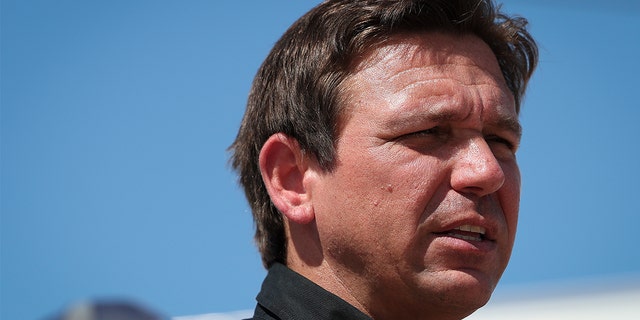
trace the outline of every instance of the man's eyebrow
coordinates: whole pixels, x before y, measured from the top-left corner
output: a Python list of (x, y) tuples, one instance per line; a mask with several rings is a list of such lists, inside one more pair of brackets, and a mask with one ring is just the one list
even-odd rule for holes
[[(456, 110), (448, 110), (445, 108), (442, 109), (438, 108), (438, 109), (425, 112), (406, 113), (404, 117), (394, 118), (387, 123), (392, 127), (399, 127), (408, 123), (422, 123), (426, 122), (431, 123), (443, 123), (461, 121), (465, 120), (466, 116), (460, 113)], [(522, 127), (517, 117), (498, 114), (498, 118), (485, 124), (488, 126), (514, 133), (519, 139), (522, 135)]]
[(389, 119), (388, 124), (392, 127), (400, 127), (409, 123), (444, 123), (458, 121), (463, 119), (464, 117), (454, 110), (442, 110), (440, 107), (436, 110), (430, 110), (426, 112), (422, 110), (418, 111), (414, 111), (404, 112), (403, 116), (397, 118)]
[(505, 130), (515, 133), (519, 139), (522, 135), (523, 130), (521, 125), (518, 119), (513, 117), (500, 117), (496, 122), (492, 124), (492, 126)]
[[(508, 114), (504, 114), (500, 111), (499, 107), (496, 115), (497, 119), (489, 121), (487, 125), (515, 133), (519, 138), (522, 134), (522, 127), (518, 118)], [(439, 109), (427, 112), (423, 117), (433, 122), (447, 122), (462, 121), (473, 114), (464, 115), (455, 110), (447, 109)]]

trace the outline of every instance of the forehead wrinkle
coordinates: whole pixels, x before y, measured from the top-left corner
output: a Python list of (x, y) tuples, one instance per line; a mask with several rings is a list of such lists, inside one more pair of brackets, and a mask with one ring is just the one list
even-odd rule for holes
[[(382, 68), (387, 65), (389, 61), (399, 57), (404, 57), (409, 63), (409, 67), (405, 69), (387, 70), (387, 78), (378, 78), (379, 81), (398, 82), (402, 83), (404, 77), (410, 78), (414, 72), (436, 78), (447, 78), (456, 69), (467, 69), (464, 78), (457, 81), (461, 84), (465, 85), (481, 84), (494, 85), (502, 89), (506, 89), (506, 82), (500, 68), (491, 68), (498, 64), (492, 51), (490, 60), (479, 56), (477, 50), (471, 50), (468, 45), (460, 47), (459, 44), (450, 44), (442, 46), (434, 46), (430, 43), (425, 43), (423, 38), (410, 36), (407, 38), (399, 37), (397, 42), (388, 43), (374, 51), (367, 57), (361, 60), (360, 71), (374, 67)], [(471, 37), (472, 41), (477, 40), (484, 44), (490, 50), (486, 44), (481, 40)], [(474, 69), (481, 72), (474, 73), (469, 70)], [(396, 92), (403, 91), (397, 88)]]
[[(427, 79), (419, 81), (414, 81), (398, 88), (393, 91), (395, 94), (404, 92), (425, 85), (441, 83), (446, 84), (450, 81), (450, 84), (455, 84), (454, 83), (463, 87), (480, 87), (478, 86), (497, 87), (501, 92), (505, 91), (495, 83), (491, 81), (481, 82), (472, 82), (468, 83), (458, 79), (454, 79), (445, 76), (431, 79)], [(425, 91), (434, 91), (438, 92), (444, 90), (443, 88), (439, 87), (429, 88), (427, 87)], [(429, 94), (429, 96), (439, 96), (441, 95), (435, 94)]]
[[(421, 84), (426, 84), (442, 80), (443, 81), (449, 80), (464, 86), (489, 86), (496, 87), (501, 91), (507, 88), (500, 87), (505, 81), (501, 78), (497, 78), (487, 70), (474, 64), (459, 64), (451, 63), (449, 64), (422, 66), (415, 67), (400, 71), (391, 75), (387, 78), (382, 80), (392, 83), (398, 82), (403, 86), (394, 91), (398, 93)], [(432, 77), (419, 81), (411, 81), (405, 85), (402, 85), (405, 76), (411, 80), (415, 79), (411, 76), (415, 72), (430, 72)], [(463, 77), (451, 77), (452, 72), (447, 72), (459, 67), (472, 68), (479, 70), (477, 74), (466, 71)]]

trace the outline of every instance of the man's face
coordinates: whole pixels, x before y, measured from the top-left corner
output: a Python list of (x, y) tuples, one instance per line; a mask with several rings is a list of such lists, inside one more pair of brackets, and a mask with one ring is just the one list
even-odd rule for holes
[(417, 315), (439, 314), (441, 319), (471, 312), (486, 303), (506, 266), (513, 246), (519, 206), (520, 176), (515, 154), (520, 138), (520, 129), (512, 95), (506, 85), (495, 57), (489, 47), (476, 36), (459, 37), (432, 33), (418, 36), (403, 36), (373, 50), (361, 59), (355, 72), (344, 84), (345, 111), (337, 144), (337, 164), (333, 172), (321, 174), (313, 184), (312, 199), (319, 236), (326, 264), (355, 299), (376, 319), (418, 318)]

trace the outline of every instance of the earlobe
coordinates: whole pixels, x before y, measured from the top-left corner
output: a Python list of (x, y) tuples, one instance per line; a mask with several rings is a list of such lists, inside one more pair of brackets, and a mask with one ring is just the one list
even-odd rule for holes
[(305, 186), (304, 179), (309, 170), (308, 159), (305, 157), (296, 140), (282, 133), (278, 133), (271, 136), (264, 144), (261, 150), (259, 158), (259, 164), (262, 177), (272, 202), (281, 213), (292, 223), (307, 224), (314, 220), (314, 213), (313, 208), (308, 191)]

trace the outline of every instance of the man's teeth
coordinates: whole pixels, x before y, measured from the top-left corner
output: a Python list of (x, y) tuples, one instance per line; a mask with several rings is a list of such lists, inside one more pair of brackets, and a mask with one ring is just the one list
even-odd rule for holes
[(453, 229), (467, 232), (476, 233), (477, 235), (473, 235), (461, 234), (453, 232), (448, 233), (449, 236), (464, 240), (471, 241), (483, 241), (483, 236), (487, 230), (483, 227), (479, 226), (468, 225), (464, 225)]
[(483, 235), (485, 234), (486, 230), (484, 227), (471, 225), (463, 225), (461, 226), (456, 228), (453, 230), (457, 230), (470, 232), (479, 233)]

